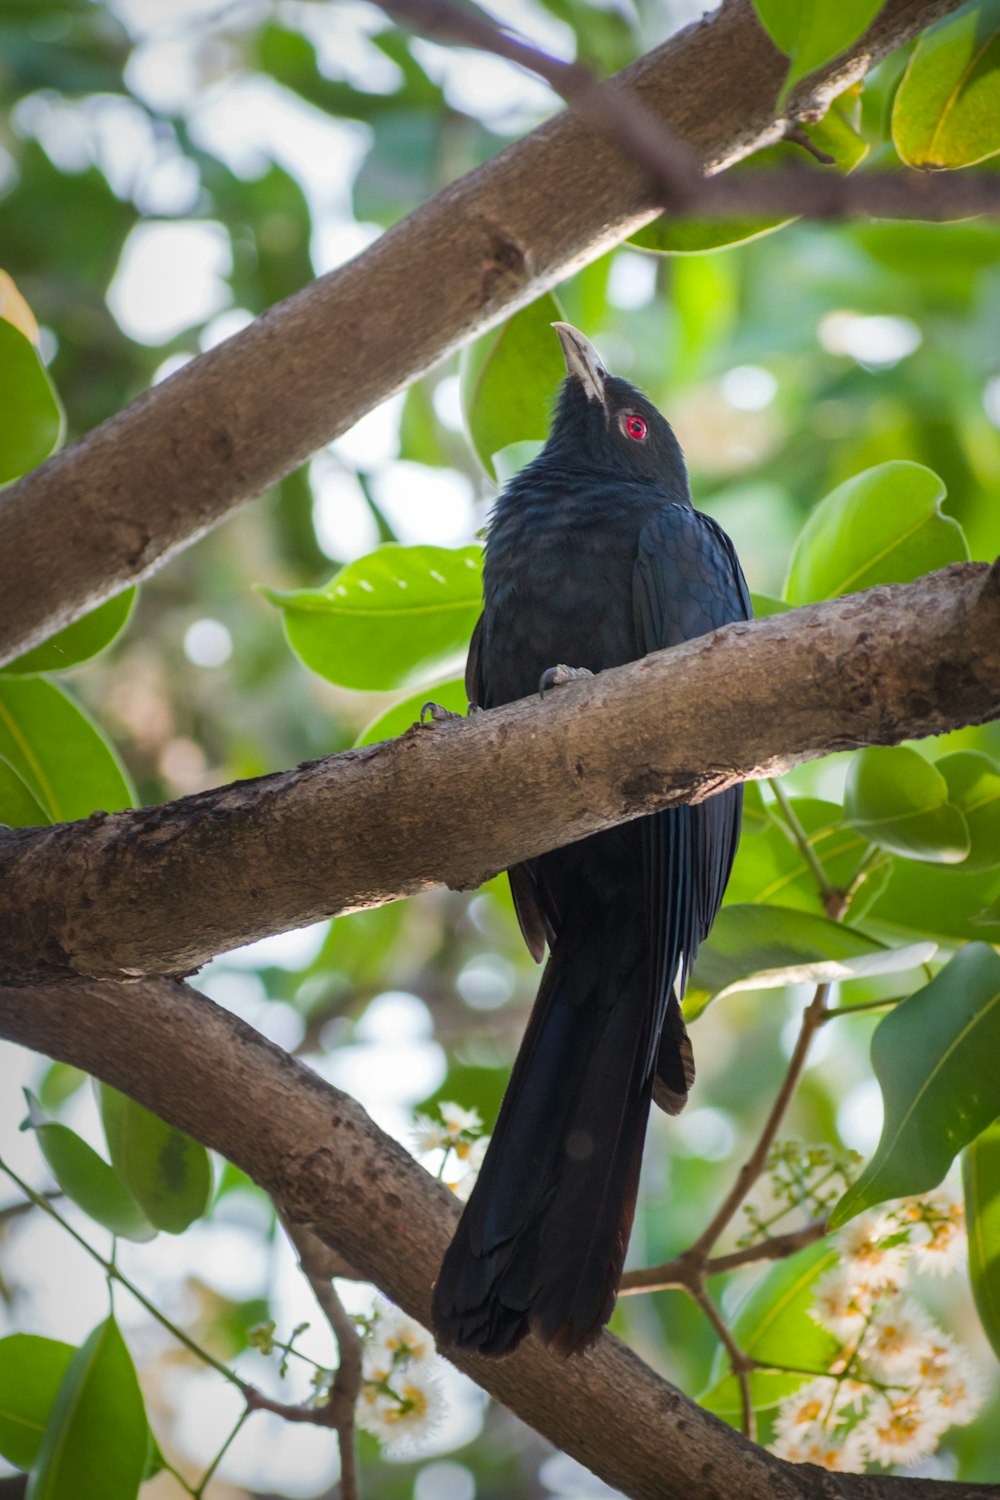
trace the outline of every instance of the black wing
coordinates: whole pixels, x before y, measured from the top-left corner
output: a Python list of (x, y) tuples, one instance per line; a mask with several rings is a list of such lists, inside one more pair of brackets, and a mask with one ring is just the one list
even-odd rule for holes
[[(541, 963), (547, 943), (551, 944), (553, 933), (550, 921), (539, 898), (533, 865), (526, 863), (509, 868), (508, 875), (514, 907), (525, 942), (536, 963)], [(488, 686), (484, 679), (482, 667), (482, 639), (485, 615), (480, 615), (471, 638), (465, 673), (465, 686), (470, 707), (484, 708), (491, 706)]]
[[(719, 910), (739, 839), (743, 787), (734, 787), (696, 805), (671, 809), (643, 821), (643, 870), (650, 950), (653, 956), (653, 1003), (661, 1019), (652, 1035), (659, 1037), (654, 1098), (672, 1114), (682, 1108), (695, 1074), (679, 1003), (700, 942), (705, 938)], [(633, 578), (633, 607), (638, 655), (679, 644), (732, 622), (753, 617), (749, 593), (731, 541), (712, 519), (682, 504), (668, 504), (642, 529)]]

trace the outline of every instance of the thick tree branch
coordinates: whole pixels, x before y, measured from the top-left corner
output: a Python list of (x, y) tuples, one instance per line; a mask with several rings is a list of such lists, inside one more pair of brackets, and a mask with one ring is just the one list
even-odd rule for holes
[[(286, 1219), (310, 1229), (413, 1316), (428, 1322), (431, 1284), (459, 1211), (454, 1199), (350, 1099), (208, 999), (175, 980), (80, 983), (30, 989), (0, 989), (0, 1035), (84, 1068), (114, 1085), (231, 1159), (271, 1194)], [(507, 1361), (456, 1355), (455, 1362), (500, 1401), (615, 1487), (638, 1500), (839, 1500), (985, 1500), (996, 1487), (885, 1477), (828, 1474), (808, 1466), (791, 1467), (754, 1446), (659, 1378), (620, 1342), (606, 1334), (588, 1356), (559, 1364), (531, 1340)]]
[(547, 695), (440, 725), (415, 727), (398, 739), (150, 808), (46, 828), (0, 830), (0, 982), (23, 983), (70, 977), (188, 971), (221, 950), (347, 910), (371, 907), (439, 884), (472, 889), (497, 870), (617, 823), (836, 751), (933, 734), (1000, 716), (1000, 564), (954, 564), (911, 585), (889, 586), (716, 632)]
[[(0, 662), (8, 660), (153, 569), (282, 477), (370, 409), (472, 337), (595, 258), (655, 215), (657, 203), (646, 168), (578, 118), (564, 112), (443, 192), (385, 234), (364, 254), (309, 286), (135, 401), (130, 407), (6, 490), (0, 501)], [(750, 0), (735, 0), (629, 67), (618, 77), (653, 115), (673, 128), (705, 169), (713, 172), (783, 136), (786, 121), (774, 111), (786, 64), (757, 24)], [(819, 111), (877, 60), (958, 4), (960, 0), (889, 0), (862, 41), (794, 93), (795, 111)]]
[[(1000, 211), (1000, 180), (991, 174), (957, 175), (953, 172), (931, 175), (915, 171), (875, 171), (848, 177), (836, 173), (820, 174), (797, 167), (743, 176), (707, 176), (695, 155), (677, 135), (633, 95), (605, 84), (581, 64), (563, 62), (533, 47), (516, 34), (459, 5), (456, 0), (376, 0), (386, 13), (427, 37), (484, 50), (512, 61), (543, 78), (580, 116), (645, 170), (662, 208), (671, 214), (704, 218), (809, 217), (826, 219), (859, 216), (914, 218), (940, 221)], [(790, 123), (785, 136), (815, 152), (806, 133), (796, 124), (797, 92), (787, 106)]]

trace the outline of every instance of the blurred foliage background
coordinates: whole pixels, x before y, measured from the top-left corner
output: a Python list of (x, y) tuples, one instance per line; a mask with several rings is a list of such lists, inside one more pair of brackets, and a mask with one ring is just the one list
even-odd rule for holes
[[(192, 0), (0, 0), (0, 259), (39, 318), (42, 355), (64, 405), (70, 441), (311, 278), (338, 265), (443, 185), (495, 153), (554, 109), (546, 90), (502, 63), (407, 38), (367, 5), (248, 0), (220, 6)], [(754, 592), (780, 597), (794, 539), (817, 500), (858, 471), (894, 459), (913, 459), (940, 474), (974, 559), (1000, 551), (1000, 224), (975, 220), (957, 224), (791, 225), (721, 253), (659, 256), (625, 245), (557, 290), (566, 318), (586, 330), (613, 369), (643, 386), (671, 418), (687, 454), (696, 501), (732, 534)], [(457, 363), (447, 362), (144, 584), (127, 627), (109, 649), (62, 680), (111, 735), (143, 802), (156, 802), (346, 747), (400, 694), (351, 691), (305, 671), (284, 640), (280, 615), (254, 587), (313, 588), (384, 540), (452, 547), (475, 542), (496, 489), (463, 433)], [(198, 985), (357, 1096), (385, 1127), (406, 1140), (415, 1106), (452, 1098), (492, 1119), (537, 982), (501, 881), (469, 896), (440, 892), (217, 959)], [(729, 1183), (782, 1075), (805, 988), (729, 994), (694, 1027), (699, 1086), (685, 1117), (652, 1122), (630, 1265), (664, 1260), (694, 1239)], [(223, 1171), (209, 1215), (179, 1239), (121, 1252), (133, 1275), (214, 1351), (264, 1382), (245, 1329), (271, 1315), (286, 1335), (303, 1315), (323, 1357), (323, 1335), (264, 1201), (237, 1172)], [(602, 1486), (456, 1377), (449, 1381), (450, 1417), (422, 1456), (387, 1464), (367, 1438), (362, 1451), (370, 1496), (417, 1500), (600, 1495)], [(54, 1228), (17, 1219), (3, 1224), (2, 1320), (79, 1343), (100, 1312), (101, 1280)], [(797, 1098), (788, 1132), (870, 1153), (878, 1138), (881, 1102), (867, 1062), (873, 1015), (826, 1027)], [(223, 1391), (124, 1302), (118, 1311), (134, 1348), (159, 1442), (179, 1466), (209, 1459), (232, 1417)], [(517, 0), (503, 14), (543, 45), (612, 71), (667, 36), (701, 6), (654, 0), (605, 7), (580, 0)], [(224, 1497), (331, 1494), (337, 1467), (332, 1437), (258, 1417), (240, 1434), (209, 1493)], [(947, 940), (995, 936), (968, 923), (1000, 895), (996, 868), (967, 875), (958, 899), (943, 867), (898, 860), (869, 914)], [(692, 1393), (706, 1386), (717, 1342), (706, 1321), (680, 1293), (623, 1299), (613, 1325), (654, 1367)], [(85, 1136), (97, 1138), (94, 1104), (80, 1074), (4, 1049), (4, 1152), (38, 1180), (35, 1145), (15, 1137), (21, 1081)], [(922, 1472), (980, 1480), (996, 1478), (998, 1404), (971, 1428), (956, 1429)], [(865, 82), (858, 126), (876, 164), (895, 158), (884, 124), (907, 56), (901, 50)], [(845, 782), (842, 756), (787, 777), (791, 794), (839, 804)], [(936, 1291), (938, 1314), (988, 1362), (966, 1289)], [(768, 855), (747, 835), (730, 899), (758, 899)], [(1000, 753), (995, 725), (919, 747), (932, 758), (960, 748)], [(852, 986), (855, 1000), (900, 992), (894, 979)], [(731, 1312), (756, 1273), (742, 1273), (722, 1294)], [(178, 1494), (168, 1473), (142, 1493)], [(823, 912), (805, 881), (802, 908)]]

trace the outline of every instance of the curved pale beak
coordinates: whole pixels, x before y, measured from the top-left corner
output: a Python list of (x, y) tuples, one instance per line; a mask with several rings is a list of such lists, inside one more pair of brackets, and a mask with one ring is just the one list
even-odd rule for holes
[(572, 325), (562, 322), (554, 322), (551, 326), (555, 329), (561, 344), (568, 374), (577, 377), (581, 382), (588, 400), (598, 400), (606, 414), (608, 410), (604, 384), (608, 373), (598, 352), (586, 337)]

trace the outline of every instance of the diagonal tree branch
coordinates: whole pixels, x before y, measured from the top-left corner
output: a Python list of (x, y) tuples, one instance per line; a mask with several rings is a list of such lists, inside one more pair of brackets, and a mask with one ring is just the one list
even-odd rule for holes
[[(156, 568), (286, 474), (363, 415), (469, 339), (559, 282), (655, 216), (658, 201), (645, 167), (573, 115), (563, 113), (450, 187), (386, 233), (364, 254), (309, 286), (132, 403), (128, 408), (6, 490), (0, 500), (0, 664)], [(716, 171), (783, 136), (786, 121), (774, 110), (786, 63), (759, 27), (750, 0), (733, 0), (617, 75), (652, 115), (673, 128), (707, 171)], [(796, 112), (820, 111), (880, 58), (958, 5), (959, 0), (888, 0), (864, 38), (795, 92)]]
[[(938, 221), (1000, 211), (1000, 180), (991, 174), (932, 174), (911, 170), (876, 171), (850, 176), (804, 170), (800, 165), (761, 174), (708, 176), (684, 141), (631, 93), (603, 83), (581, 64), (563, 62), (538, 50), (507, 29), (491, 23), (482, 13), (466, 10), (453, 0), (376, 0), (386, 13), (425, 36), (494, 53), (542, 77), (577, 113), (630, 158), (644, 167), (663, 209), (675, 215), (707, 218), (810, 217), (826, 219), (860, 216), (916, 218)], [(786, 110), (790, 125), (785, 135), (809, 147), (808, 136), (790, 127), (801, 115), (795, 90)]]
[(1000, 564), (955, 564), (910, 585), (887, 586), (716, 632), (548, 695), (432, 727), (415, 727), (398, 739), (155, 807), (46, 828), (0, 830), (0, 982), (28, 983), (57, 978), (189, 970), (223, 949), (343, 911), (377, 905), (434, 885), (471, 889), (499, 869), (631, 818), (835, 751), (933, 734), (1000, 716)]
[[(378, 1129), (361, 1107), (224, 1010), (177, 980), (150, 979), (0, 990), (0, 1035), (91, 1071), (228, 1157), (271, 1194), (287, 1221), (306, 1226), (413, 1316), (427, 1323), (433, 1277), (458, 1214), (458, 1204), (401, 1147)], [(505, 1405), (616, 1488), (639, 1500), (860, 1500), (985, 1500), (996, 1487), (901, 1478), (830, 1474), (808, 1466), (789, 1466), (753, 1445), (663, 1381), (615, 1338), (605, 1335), (590, 1355), (560, 1364), (531, 1340), (507, 1361), (457, 1355), (454, 1362)]]

